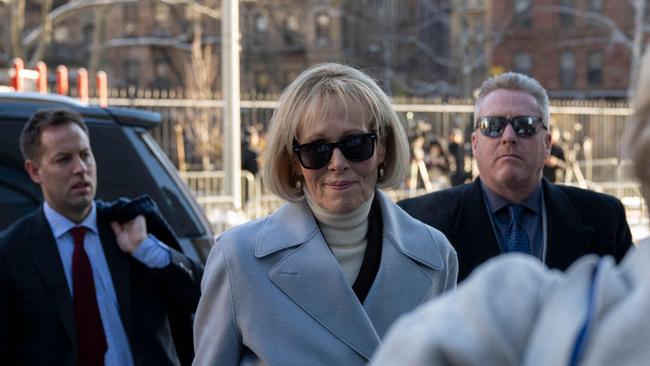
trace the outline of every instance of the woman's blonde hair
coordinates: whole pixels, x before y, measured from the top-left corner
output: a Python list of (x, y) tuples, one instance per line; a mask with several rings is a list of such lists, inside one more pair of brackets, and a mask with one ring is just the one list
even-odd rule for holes
[(624, 155), (631, 157), (634, 161), (635, 165), (635, 172), (642, 185), (643, 194), (646, 200), (650, 200), (650, 48), (645, 53), (642, 59), (639, 81), (636, 91), (631, 101), (634, 112), (630, 126), (626, 134), (626, 141), (623, 145), (625, 149)]
[(263, 176), (265, 185), (271, 192), (286, 200), (294, 201), (302, 199), (304, 195), (302, 190), (297, 184), (301, 178), (297, 160), (292, 148), (295, 141), (299, 140), (298, 130), (323, 122), (323, 118), (334, 108), (342, 108), (348, 116), (358, 118), (378, 135), (378, 143), (385, 147), (385, 159), (382, 166), (384, 174), (378, 177), (378, 187), (389, 187), (401, 183), (405, 175), (409, 159), (409, 149), (407, 135), (387, 96), (368, 75), (352, 67), (335, 63), (325, 63), (313, 66), (303, 72), (284, 90), (279, 99), (279, 104), (272, 117), (269, 128)]

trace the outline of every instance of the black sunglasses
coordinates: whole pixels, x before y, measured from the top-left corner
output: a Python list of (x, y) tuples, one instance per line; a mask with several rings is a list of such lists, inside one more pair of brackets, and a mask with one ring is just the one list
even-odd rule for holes
[(293, 150), (297, 155), (302, 166), (307, 169), (318, 169), (322, 168), (328, 164), (332, 156), (334, 149), (338, 148), (346, 159), (353, 162), (361, 162), (369, 159), (374, 155), (375, 142), (377, 138), (376, 132), (361, 134), (348, 136), (337, 142), (330, 143), (322, 142), (313, 142), (300, 145), (294, 140)]
[(488, 116), (486, 117), (480, 117), (476, 122), (476, 128), (479, 128), (482, 134), (488, 137), (496, 138), (501, 136), (507, 125), (511, 124), (517, 136), (526, 138), (536, 135), (541, 126), (546, 129), (542, 122), (542, 118), (535, 116), (518, 116), (511, 118), (496, 116)]

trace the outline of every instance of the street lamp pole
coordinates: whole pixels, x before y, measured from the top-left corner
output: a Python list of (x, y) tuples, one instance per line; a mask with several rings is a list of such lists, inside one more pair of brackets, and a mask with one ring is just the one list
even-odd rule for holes
[(223, 117), (224, 129), (224, 170), (226, 174), (226, 194), (232, 197), (233, 207), (237, 210), (241, 209), (241, 149), (240, 94), (240, 76), (239, 59), (240, 45), (239, 18), (239, 0), (222, 0), (221, 32), (222, 36), (222, 69), (222, 74), (224, 109)]

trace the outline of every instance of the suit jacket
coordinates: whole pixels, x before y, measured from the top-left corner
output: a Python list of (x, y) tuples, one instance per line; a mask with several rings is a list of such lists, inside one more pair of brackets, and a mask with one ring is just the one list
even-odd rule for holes
[[(0, 361), (13, 365), (76, 365), (76, 331), (72, 298), (51, 230), (42, 208), (23, 218), (6, 230), (0, 237)], [(111, 206), (97, 201), (98, 230), (111, 275), (117, 297), (121, 319), (129, 341), (135, 365), (179, 365), (179, 359), (174, 342), (181, 347), (192, 339), (171, 339), (185, 333), (181, 324), (185, 319), (187, 326), (198, 301), (201, 270), (197, 265), (173, 248), (170, 265), (160, 269), (150, 269), (119, 249), (108, 220), (102, 220), (110, 213)], [(189, 364), (192, 355), (180, 355)]]
[[(613, 255), (617, 262), (621, 260), (632, 244), (632, 237), (626, 220), (624, 207), (619, 200), (611, 196), (578, 188), (552, 184), (543, 178), (542, 185), (547, 217), (547, 246), (545, 263), (552, 268), (565, 270), (577, 259), (584, 254)], [(460, 282), (476, 267), (490, 258), (500, 254), (500, 250), (487, 208), (484, 203), (483, 193), (478, 178), (473, 182), (460, 186), (401, 201), (399, 205), (412, 216), (442, 231), (447, 237), (458, 253)]]
[(195, 320), (195, 365), (364, 365), (375, 351), (388, 328), (399, 316), (435, 296), (455, 287), (457, 268), (456, 254), (444, 236), (438, 231), (411, 218), (382, 193), (377, 190), (383, 222), (381, 263), (377, 275), (363, 304), (357, 298), (319, 229), (306, 201), (287, 203), (270, 216), (227, 231), (218, 238), (209, 256), (202, 285), (202, 294)]

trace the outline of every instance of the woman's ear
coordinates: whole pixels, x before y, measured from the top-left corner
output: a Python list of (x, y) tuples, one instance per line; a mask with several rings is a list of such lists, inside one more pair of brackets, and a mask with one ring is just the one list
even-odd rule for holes
[(386, 150), (384, 143), (378, 141), (377, 146), (376, 152), (377, 156), (377, 160), (379, 163), (380, 164), (384, 164), (385, 160)]

